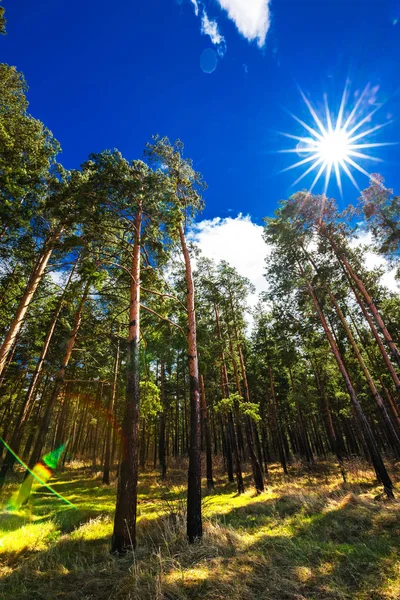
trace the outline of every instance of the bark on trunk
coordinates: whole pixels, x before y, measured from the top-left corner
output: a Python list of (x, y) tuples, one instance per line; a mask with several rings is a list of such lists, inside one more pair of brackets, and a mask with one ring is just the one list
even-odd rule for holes
[(336, 456), (338, 461), (339, 467), (344, 483), (347, 481), (342, 454), (338, 442), (336, 431), (333, 422), (328, 399), (323, 381), (322, 380), (317, 366), (311, 361), (312, 366), (319, 391), (322, 403), (325, 425), (331, 450)]
[(368, 323), (372, 333), (376, 341), (380, 351), (383, 359), (387, 367), (396, 388), (397, 393), (400, 395), (400, 379), (397, 374), (395, 370), (388, 354), (384, 346), (378, 331), (375, 326), (373, 321), (366, 308), (363, 301), (357, 291), (351, 283), (350, 276), (349, 278), (350, 284), (357, 301), (365, 318)]
[[(68, 290), (78, 262), (76, 261), (70, 273), (64, 289), (52, 318), (51, 322), (44, 341), (40, 356), (31, 379), (27, 393), (18, 417), (16, 426), (9, 444), (15, 454), (19, 453), (21, 443), (25, 425), (29, 419), (33, 410), (36, 397), (37, 388), (41, 373), (54, 332), (59, 317), (64, 304), (66, 294)], [(8, 472), (12, 469), (16, 459), (10, 451), (7, 451), (0, 473), (0, 489), (4, 483)]]
[(279, 422), (277, 408), (277, 403), (275, 391), (274, 381), (272, 369), (270, 364), (268, 364), (268, 368), (270, 387), (270, 392), (272, 403), (272, 408), (274, 424), (275, 426), (276, 438), (281, 465), (285, 475), (288, 475), (287, 463), (286, 462), (284, 447), (282, 437), (281, 427)]
[(382, 333), (385, 340), (389, 347), (393, 357), (400, 367), (400, 353), (389, 332), (376, 306), (361, 280), (355, 272), (344, 253), (339, 249), (332, 236), (328, 235), (329, 242), (338, 259), (343, 265), (352, 281), (356, 284), (357, 288), (364, 298), (368, 308), (369, 309)]
[(110, 481), (111, 443), (112, 433), (116, 429), (116, 424), (114, 415), (115, 407), (115, 402), (117, 390), (117, 386), (119, 363), (120, 342), (118, 338), (117, 342), (115, 359), (114, 364), (113, 381), (110, 399), (108, 407), (106, 438), (105, 455), (104, 462), (103, 483), (109, 485)]
[(185, 269), (187, 292), (188, 336), (189, 369), (190, 385), (190, 435), (189, 458), (187, 503), (187, 533), (190, 544), (202, 536), (201, 491), (201, 410), (198, 365), (196, 331), (195, 302), (195, 292), (190, 257), (186, 242), (182, 222), (179, 226), (180, 239), (185, 263)]
[[(394, 498), (393, 489), (393, 484), (384, 464), (371, 429), (367, 420), (358, 401), (356, 393), (340, 354), (332, 333), (326, 320), (313, 289), (309, 282), (305, 279), (307, 289), (315, 308), (330, 345), (331, 350), (335, 358), (349, 393), (353, 408), (358, 420), (372, 462), (378, 479), (383, 485), (385, 491), (389, 498)], [(299, 269), (304, 277), (304, 271), (298, 262)]]
[(358, 362), (370, 389), (371, 393), (375, 400), (378, 407), (382, 414), (387, 431), (387, 434), (392, 445), (394, 445), (397, 457), (399, 455), (400, 447), (400, 442), (399, 438), (384, 404), (383, 400), (364, 361), (363, 357), (355, 340), (350, 328), (336, 299), (330, 290), (327, 291), (334, 306), (338, 316), (342, 324), (349, 342), (357, 358)]
[(205, 437), (206, 453), (206, 468), (207, 488), (212, 490), (214, 487), (213, 475), (212, 454), (211, 439), (209, 423), (208, 415), (205, 392), (204, 379), (201, 374), (200, 379), (201, 395), (202, 401), (203, 417), (204, 433)]
[(25, 317), (36, 290), (44, 275), (50, 258), (54, 249), (55, 245), (61, 234), (61, 229), (48, 238), (31, 274), (23, 296), (20, 301), (15, 315), (8, 331), (0, 347), (0, 376), (6, 364), (8, 354), (20, 329), (24, 322)]
[(159, 455), (160, 475), (162, 480), (166, 479), (167, 470), (166, 459), (166, 441), (165, 437), (166, 425), (166, 413), (165, 384), (165, 367), (164, 362), (165, 361), (161, 360), (161, 402), (163, 410), (160, 416), (159, 446)]
[(75, 345), (77, 336), (82, 320), (82, 316), (85, 304), (89, 293), (91, 282), (87, 281), (83, 294), (74, 317), (73, 328), (68, 341), (61, 367), (56, 375), (54, 387), (51, 395), (47, 403), (46, 407), (29, 461), (28, 465), (31, 470), (40, 459), (41, 455), (49, 428), (53, 409), (58, 399), (60, 393), (64, 384), (65, 374), (67, 368)]
[[(235, 469), (238, 495), (244, 492), (244, 485), (242, 473), (241, 457), (236, 433), (240, 429), (240, 421), (236, 405), (234, 409), (236, 417), (236, 431), (232, 412), (230, 411), (227, 418), (227, 438), (226, 451), (228, 478), (229, 482), (233, 482), (233, 470), (232, 451), (235, 458)], [(214, 307), (218, 337), (220, 344), (221, 368), (222, 398), (229, 398), (229, 385), (228, 374), (226, 365), (222, 334), (218, 309), (214, 302)], [(233, 357), (232, 346), (232, 342), (230, 341), (231, 352), (238, 387), (238, 392), (240, 395), (240, 387), (236, 364)]]
[[(248, 448), (252, 467), (253, 479), (257, 492), (261, 492), (264, 491), (264, 481), (263, 472), (255, 451), (253, 434), (252, 429), (252, 423), (249, 416), (245, 416), (245, 430)], [(237, 343), (239, 355), (242, 377), (245, 399), (246, 402), (250, 402), (250, 397), (246, 371), (241, 346), (238, 339), (237, 332), (236, 333)]]
[(140, 282), (141, 272), (140, 265), (142, 213), (139, 209), (135, 221), (135, 230), (131, 272), (128, 353), (126, 399), (125, 414), (122, 427), (122, 451), (119, 472), (116, 508), (111, 549), (111, 553), (124, 554), (127, 550), (136, 548), (137, 483), (138, 479), (138, 447), (140, 392)]

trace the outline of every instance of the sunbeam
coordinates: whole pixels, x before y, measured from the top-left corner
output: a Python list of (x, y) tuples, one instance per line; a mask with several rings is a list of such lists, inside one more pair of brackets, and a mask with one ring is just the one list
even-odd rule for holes
[(332, 176), (335, 175), (337, 185), (342, 195), (341, 169), (345, 173), (355, 187), (360, 189), (349, 167), (351, 167), (364, 175), (369, 176), (368, 172), (357, 163), (355, 159), (370, 160), (377, 162), (382, 162), (381, 158), (374, 157), (358, 150), (387, 146), (397, 144), (392, 142), (370, 143), (365, 139), (363, 144), (360, 141), (389, 124), (389, 122), (373, 126), (363, 131), (359, 131), (366, 123), (370, 124), (371, 119), (381, 106), (376, 107), (365, 116), (358, 117), (359, 110), (362, 102), (369, 90), (368, 85), (360, 95), (352, 109), (348, 112), (346, 108), (348, 97), (348, 85), (346, 82), (337, 116), (333, 117), (329, 107), (327, 96), (324, 94), (324, 111), (320, 116), (301, 89), (300, 92), (302, 98), (308, 109), (313, 121), (309, 124), (292, 113), (287, 111), (295, 121), (305, 128), (308, 138), (282, 132), (278, 132), (284, 136), (298, 141), (297, 147), (281, 150), (282, 153), (296, 153), (300, 156), (304, 155), (305, 159), (295, 162), (281, 171), (284, 172), (311, 163), (301, 176), (292, 184), (295, 185), (319, 166), (319, 170), (310, 187), (311, 192), (324, 174), (324, 193), (326, 193)]

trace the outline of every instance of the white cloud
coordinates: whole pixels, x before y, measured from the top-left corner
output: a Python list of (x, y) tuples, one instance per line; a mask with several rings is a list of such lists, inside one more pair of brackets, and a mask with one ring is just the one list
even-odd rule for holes
[(194, 7), (194, 10), (197, 17), (199, 14), (199, 7), (197, 1), (198, 0), (190, 0), (192, 3)]
[(265, 268), (265, 259), (268, 253), (268, 247), (262, 238), (263, 227), (252, 222), (251, 217), (240, 214), (235, 218), (223, 218), (217, 217), (213, 219), (201, 221), (193, 226), (188, 239), (197, 243), (202, 251), (203, 255), (218, 262), (224, 260), (237, 269), (240, 274), (248, 278), (255, 287), (257, 293), (249, 295), (248, 302), (253, 308), (258, 300), (258, 294), (267, 289), (267, 282), (263, 275)]
[(221, 57), (225, 54), (226, 50), (226, 46), (225, 39), (221, 33), (220, 33), (218, 24), (215, 19), (210, 19), (205, 8), (203, 3), (199, 0), (190, 0), (194, 8), (195, 14), (198, 18), (201, 12), (201, 33), (210, 37), (211, 41), (214, 45), (218, 46), (218, 53)]
[(205, 35), (209, 35), (211, 40), (213, 44), (218, 45), (223, 44), (225, 45), (224, 37), (220, 34), (217, 22), (214, 20), (210, 20), (205, 10), (203, 10), (201, 21), (201, 33)]
[(59, 287), (63, 287), (65, 283), (65, 272), (60, 271), (58, 270), (54, 270), (56, 271), (51, 271), (50, 270), (49, 275), (53, 283)]
[[(381, 283), (387, 287), (391, 291), (400, 293), (400, 288), (399, 284), (395, 279), (396, 268), (388, 269), (388, 263), (384, 257), (375, 253), (371, 250), (364, 253), (364, 260), (366, 268), (370, 270), (379, 267), (384, 267), (385, 271), (384, 275), (381, 278)], [(360, 234), (350, 242), (350, 246), (355, 247), (362, 245), (372, 246), (372, 234), (368, 231)]]
[[(262, 237), (263, 227), (254, 223), (249, 215), (240, 214), (235, 218), (229, 217), (223, 218), (219, 217), (209, 220), (204, 220), (194, 224), (188, 236), (191, 241), (197, 243), (201, 250), (203, 255), (218, 262), (224, 260), (237, 269), (240, 274), (248, 278), (255, 287), (256, 292), (248, 297), (248, 302), (252, 308), (256, 305), (260, 293), (267, 290), (268, 283), (264, 276), (265, 268), (265, 260), (271, 250)], [(380, 281), (390, 290), (399, 293), (400, 287), (395, 278), (396, 269), (388, 269), (387, 262), (384, 257), (378, 255), (371, 250), (364, 253), (365, 264), (368, 269), (379, 267), (385, 267), (385, 272)], [(351, 241), (351, 246), (355, 247), (361, 244), (371, 245), (371, 233), (363, 233)]]
[(256, 40), (259, 47), (263, 47), (265, 43), (267, 33), (270, 26), (270, 21), (269, 0), (217, 0), (221, 7), (226, 10), (230, 19), (233, 20), (238, 30), (248, 41), (252, 41)]

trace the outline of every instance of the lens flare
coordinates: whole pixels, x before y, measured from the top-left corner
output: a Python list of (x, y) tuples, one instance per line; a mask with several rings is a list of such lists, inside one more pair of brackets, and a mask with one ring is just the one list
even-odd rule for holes
[(61, 456), (69, 441), (68, 439), (67, 442), (58, 448), (49, 453), (44, 456), (43, 457), (43, 461), (46, 465), (52, 469), (56, 468)]
[[(350, 113), (346, 109), (348, 92), (346, 84), (337, 116), (334, 123), (329, 106), (326, 94), (324, 116), (319, 115), (302, 91), (300, 92), (313, 120), (312, 126), (288, 111), (291, 116), (307, 131), (307, 137), (302, 137), (282, 132), (278, 132), (286, 137), (298, 141), (295, 148), (279, 151), (285, 153), (297, 153), (303, 159), (285, 168), (282, 172), (304, 166), (305, 170), (292, 185), (295, 185), (313, 171), (318, 170), (310, 188), (311, 192), (323, 175), (325, 176), (324, 193), (327, 192), (332, 173), (335, 173), (337, 185), (342, 195), (341, 170), (345, 173), (358, 191), (359, 187), (349, 167), (370, 178), (370, 174), (355, 159), (363, 159), (383, 163), (382, 159), (366, 154), (360, 150), (392, 145), (397, 143), (360, 143), (363, 139), (389, 124), (391, 121), (371, 127), (366, 126), (382, 105), (378, 105), (363, 118), (358, 115), (363, 101), (368, 103), (376, 88), (372, 90), (367, 86), (358, 98)], [(347, 111), (349, 116), (344, 118)]]
[[(41, 463), (37, 463), (32, 470), (23, 461), (0, 436), (0, 440), (8, 451), (10, 452), (29, 474), (21, 485), (17, 494), (12, 497), (7, 508), (13, 510), (18, 509), (26, 502), (30, 495), (33, 481), (35, 479), (42, 485), (64, 502), (74, 508), (76, 508), (76, 506), (47, 484), (52, 474), (51, 470)], [(58, 453), (60, 449), (58, 449), (48, 454)], [(65, 447), (66, 444), (62, 445)]]

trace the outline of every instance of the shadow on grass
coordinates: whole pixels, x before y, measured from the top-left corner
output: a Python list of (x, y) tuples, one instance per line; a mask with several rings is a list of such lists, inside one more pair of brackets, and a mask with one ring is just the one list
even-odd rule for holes
[(22, 527), (26, 524), (30, 522), (29, 516), (23, 516), (4, 510), (6, 511), (0, 512), (0, 532), (4, 533), (14, 531)]
[[(81, 506), (87, 506), (87, 497), (98, 495), (99, 507), (92, 512), (84, 508), (74, 511), (59, 508), (53, 518), (62, 536), (45, 549), (25, 554), (2, 553), (6, 563), (15, 567), (13, 573), (6, 573), (1, 581), (5, 600), (22, 600), (59, 597), (74, 600), (126, 600), (133, 598), (140, 600), (212, 600), (228, 598), (234, 600), (387, 600), (399, 597), (389, 586), (395, 577), (396, 562), (400, 559), (398, 536), (400, 529), (400, 516), (397, 503), (388, 504), (381, 500), (363, 500), (350, 493), (345, 497), (329, 494), (318, 496), (319, 485), (313, 479), (305, 493), (283, 492), (272, 498), (260, 496), (245, 506), (232, 506), (222, 515), (214, 514), (211, 521), (206, 522), (204, 539), (198, 544), (188, 545), (185, 538), (184, 514), (157, 516), (150, 521), (143, 517), (138, 526), (139, 547), (134, 560), (129, 556), (119, 559), (109, 556), (111, 524), (105, 534), (100, 521), (89, 532), (90, 520), (110, 512), (101, 508), (102, 495), (110, 499), (112, 491), (100, 486), (98, 480), (88, 479), (73, 483), (74, 494), (85, 497)], [(148, 505), (164, 498), (167, 486), (159, 486), (150, 475), (141, 481), (140, 496), (150, 495)], [(222, 503), (235, 493), (234, 484), (207, 497), (220, 499)], [(42, 497), (42, 509), (54, 508), (54, 501)], [(178, 501), (182, 496), (177, 485), (171, 496)]]
[[(307, 599), (320, 600), (385, 600), (399, 598), (400, 583), (398, 579), (398, 561), (400, 557), (400, 548), (398, 538), (400, 519), (398, 512), (386, 517), (386, 527), (379, 521), (380, 507), (364, 507), (352, 502), (328, 513), (311, 515), (302, 525), (295, 526), (291, 535), (274, 535), (273, 530), (261, 535), (257, 535), (243, 547), (236, 547), (233, 555), (224, 556), (218, 555), (211, 559), (201, 560), (192, 570), (190, 558), (185, 564), (187, 577), (177, 578), (173, 569), (164, 572), (164, 598), (169, 600), (186, 599), (230, 598), (252, 600), (303, 600)], [(234, 509), (230, 519), (230, 523), (242, 522), (242, 509)], [(270, 509), (270, 501), (257, 506), (260, 510), (265, 503), (265, 515)]]
[[(133, 562), (131, 555), (120, 559), (109, 556), (109, 535), (102, 535), (94, 539), (60, 539), (45, 551), (36, 553), (2, 580), (6, 600), (22, 600), (61, 597), (77, 600), (96, 598), (152, 600), (157, 597), (167, 600), (212, 600), (228, 597), (234, 600), (350, 600), (358, 599), (377, 600), (396, 598), (387, 591), (388, 582), (394, 574), (394, 565), (400, 554), (396, 529), (400, 524), (400, 515), (393, 513), (393, 519), (382, 536), (382, 525), (379, 521), (379, 506), (361, 506), (356, 502), (350, 501), (344, 505), (323, 514), (310, 515), (308, 521), (294, 528), (291, 536), (274, 535), (272, 530), (242, 541), (232, 527), (221, 529), (207, 522), (203, 541), (191, 546), (186, 543), (180, 522), (171, 527), (168, 517), (159, 517), (153, 524), (138, 525), (140, 547)], [(270, 510), (271, 501), (257, 503), (259, 509), (266, 503), (265, 514)]]

